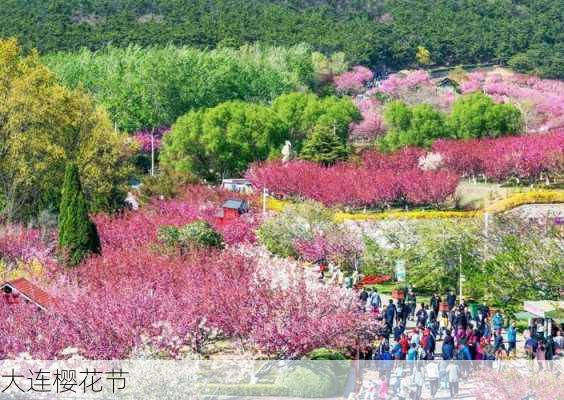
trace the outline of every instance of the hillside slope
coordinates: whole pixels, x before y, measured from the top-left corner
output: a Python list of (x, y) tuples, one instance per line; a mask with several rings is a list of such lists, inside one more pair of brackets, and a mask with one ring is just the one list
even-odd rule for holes
[(95, 50), (109, 43), (120, 46), (134, 43), (144, 45), (184, 44), (198, 47), (235, 46), (249, 42), (261, 41), (278, 45), (289, 45), (305, 42), (324, 52), (345, 51), (352, 62), (393, 69), (402, 68), (414, 64), (417, 45), (429, 48), (434, 63), (447, 65), (482, 62), (508, 62), (518, 69), (551, 77), (562, 77), (564, 73), (564, 13), (560, 0), (507, 0), (495, 1), (471, 0), (197, 0), (3, 0), (0, 9), (0, 36), (16, 36), (26, 48), (36, 47), (43, 52), (77, 49), (84, 46)]

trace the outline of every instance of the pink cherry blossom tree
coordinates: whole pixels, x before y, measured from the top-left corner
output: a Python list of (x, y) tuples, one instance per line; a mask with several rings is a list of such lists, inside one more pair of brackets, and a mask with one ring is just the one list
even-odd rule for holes
[(371, 81), (374, 77), (373, 72), (369, 69), (365, 67), (361, 66), (354, 66), (351, 71), (345, 72), (335, 77), (334, 80), (335, 86), (338, 92), (342, 93), (351, 94), (355, 94), (359, 93), (364, 89), (367, 82)]

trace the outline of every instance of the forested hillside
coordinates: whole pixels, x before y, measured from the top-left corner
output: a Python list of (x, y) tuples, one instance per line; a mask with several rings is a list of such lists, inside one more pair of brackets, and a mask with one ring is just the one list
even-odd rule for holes
[(560, 0), (387, 0), (134, 0), (3, 0), (0, 9), (0, 36), (16, 36), (25, 48), (37, 47), (42, 52), (77, 49), (84, 46), (97, 50), (110, 42), (118, 47), (131, 44), (150, 45), (174, 44), (201, 47), (234, 46), (257, 41), (286, 46), (305, 42), (324, 52), (344, 51), (351, 62), (382, 68), (397, 69), (415, 64), (417, 47), (422, 46), (429, 50), (432, 63), (446, 65), (482, 62), (502, 62), (524, 72), (534, 72), (547, 77), (563, 77), (564, 51), (563, 7)]

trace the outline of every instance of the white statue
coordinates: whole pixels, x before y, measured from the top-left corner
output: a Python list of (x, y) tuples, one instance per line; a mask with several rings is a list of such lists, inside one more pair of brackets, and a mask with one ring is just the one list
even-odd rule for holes
[(286, 140), (281, 152), (282, 152), (282, 161), (285, 163), (291, 160), (295, 157), (295, 153), (293, 150), (292, 145), (290, 141)]

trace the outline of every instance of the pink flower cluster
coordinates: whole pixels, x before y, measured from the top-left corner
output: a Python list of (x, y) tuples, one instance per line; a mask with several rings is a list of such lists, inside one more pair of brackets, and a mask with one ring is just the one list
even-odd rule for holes
[[(185, 193), (181, 198), (161, 201), (155, 200), (150, 204), (137, 212), (127, 213), (117, 217), (104, 214), (97, 215), (95, 218), (103, 248), (126, 248), (149, 244), (156, 241), (158, 228), (162, 226), (181, 226), (197, 220), (206, 220), (222, 233), (227, 244), (250, 243), (255, 243), (254, 229), (258, 227), (260, 218), (253, 212), (232, 223), (224, 225), (219, 224), (216, 217), (224, 201), (229, 198), (240, 198), (239, 194), (210, 188), (198, 185), (188, 186)], [(247, 195), (246, 199), (252, 201)]]
[(29, 262), (35, 260), (46, 262), (52, 254), (52, 249), (41, 240), (41, 231), (38, 229), (27, 229), (21, 226), (11, 225), (7, 225), (0, 230), (0, 260), (4, 260), (10, 263), (16, 262), (20, 260), (24, 262)]
[[(454, 174), (444, 171), (423, 171), (416, 167), (399, 169), (387, 168), (371, 168), (372, 163), (359, 166), (350, 163), (344, 163), (329, 167), (305, 161), (295, 161), (284, 164), (279, 161), (253, 165), (247, 173), (247, 178), (251, 180), (255, 186), (261, 188), (265, 187), (277, 195), (311, 199), (322, 203), (327, 206), (374, 207), (384, 207), (397, 203), (407, 203), (414, 205), (440, 204), (453, 195), (458, 184), (458, 177)], [(385, 165), (387, 161), (378, 161)]]
[(379, 91), (395, 97), (408, 90), (412, 90), (419, 87), (429, 87), (433, 86), (428, 73), (423, 70), (416, 70), (414, 71), (410, 71), (406, 73), (401, 73), (391, 74), (386, 80), (382, 81), (378, 89)]
[(370, 81), (374, 78), (373, 72), (369, 69), (365, 67), (361, 66), (355, 66), (352, 70), (343, 73), (335, 77), (334, 80), (335, 86), (338, 92), (345, 93), (357, 93), (361, 92), (364, 88), (366, 83)]
[(155, 150), (155, 151), (159, 151), (161, 147), (163, 138), (170, 131), (170, 127), (160, 127), (155, 129), (153, 133), (149, 130), (145, 130), (139, 131), (133, 134), (134, 139), (139, 143), (142, 152), (150, 153), (153, 145)]
[(351, 265), (362, 251), (363, 247), (362, 242), (352, 235), (345, 235), (340, 231), (327, 231), (323, 232), (316, 232), (311, 240), (300, 239), (295, 241), (294, 246), (295, 249), (302, 259), (311, 262), (315, 262), (323, 259), (336, 264), (347, 264)]
[(351, 124), (349, 128), (349, 138), (352, 142), (365, 141), (372, 141), (378, 136), (383, 134), (385, 130), (384, 123), (381, 113), (382, 103), (373, 97), (360, 97), (360, 96), (355, 99), (355, 104), (361, 113), (363, 118), (360, 122)]
[(513, 177), (524, 179), (538, 179), (541, 174), (554, 175), (561, 174), (564, 170), (564, 129), (557, 132), (491, 139), (480, 139), (467, 141), (445, 140), (436, 141), (432, 147), (433, 152), (440, 153), (443, 157), (444, 167), (462, 176), (474, 176), (482, 174), (490, 179), (501, 182)]
[[(74, 269), (69, 270), (59, 266), (50, 280), (37, 283), (55, 298), (55, 303), (45, 312), (39, 312), (30, 304), (9, 304), (0, 297), (0, 359), (14, 358), (25, 352), (37, 359), (65, 358), (65, 350), (76, 348), (81, 356), (93, 359), (117, 359), (134, 357), (138, 354), (167, 354), (171, 357), (180, 357), (184, 351), (201, 352), (210, 339), (217, 334), (231, 338), (234, 345), (291, 358), (298, 357), (320, 346), (334, 346), (352, 344), (363, 320), (355, 315), (355, 296), (339, 288), (330, 290), (310, 279), (306, 270), (295, 267), (288, 261), (261, 257), (253, 252), (230, 246), (224, 251), (192, 252), (184, 255), (162, 252), (156, 241), (156, 231), (161, 224), (179, 225), (200, 218), (213, 220), (213, 215), (224, 198), (234, 195), (201, 187), (191, 187), (183, 200), (155, 202), (138, 212), (132, 212), (116, 218), (99, 215), (96, 219), (103, 246), (102, 255), (90, 258)], [(232, 244), (253, 242), (257, 219), (251, 214), (222, 229), (227, 242)], [(22, 241), (35, 237), (36, 233), (32, 231), (23, 236)]]
[(172, 357), (179, 357), (182, 350), (200, 351), (215, 331), (234, 339), (235, 344), (289, 357), (296, 357), (322, 345), (338, 345), (342, 339), (353, 337), (360, 320), (354, 316), (354, 301), (345, 293), (328, 291), (326, 287), (306, 287), (303, 271), (296, 270), (289, 274), (283, 287), (272, 290), (271, 273), (256, 274), (260, 267), (254, 258), (231, 251), (191, 254), (186, 257), (159, 254), (146, 246), (118, 250), (110, 249), (101, 257), (92, 258), (75, 270), (65, 273), (65, 283), (54, 284), (50, 291), (57, 294), (57, 304), (46, 312), (38, 312), (29, 304), (12, 305), (0, 300), (0, 332), (0, 359), (13, 358), (25, 351), (37, 359), (64, 358), (63, 350), (77, 347), (81, 356), (93, 359), (120, 359), (134, 356), (136, 349), (148, 347)]
[(514, 73), (478, 72), (468, 74), (468, 80), (461, 84), (462, 93), (472, 92), (481, 90), (499, 102), (513, 103), (518, 105), (527, 120), (529, 130), (546, 130), (564, 127), (564, 81), (542, 79), (532, 76)]

